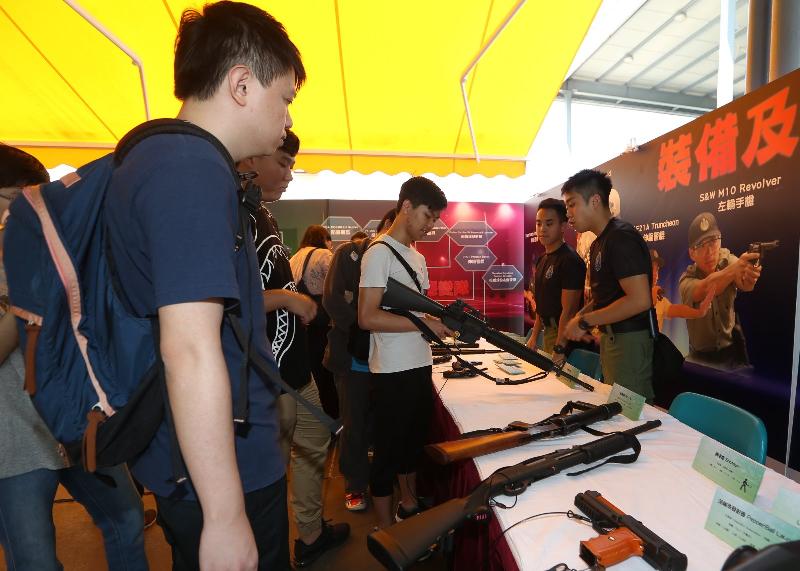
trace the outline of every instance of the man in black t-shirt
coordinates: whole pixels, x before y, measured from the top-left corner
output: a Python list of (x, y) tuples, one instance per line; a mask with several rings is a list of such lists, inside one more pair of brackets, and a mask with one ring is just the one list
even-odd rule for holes
[(578, 232), (592, 231), (598, 236), (591, 246), (589, 263), (590, 281), (593, 302), (569, 322), (566, 333), (571, 340), (586, 339), (589, 330), (596, 326), (601, 329), (600, 350), (604, 381), (610, 384), (617, 383), (651, 400), (654, 396), (652, 381), (652, 369), (655, 329), (651, 295), (652, 269), (649, 251), (640, 233), (628, 223), (613, 217), (609, 208), (609, 196), (612, 184), (607, 174), (592, 170), (583, 170), (571, 177), (562, 188), (570, 222)]
[[(240, 172), (255, 171), (257, 175), (253, 182), (262, 188), (262, 204), (252, 217), (254, 237), (258, 257), (265, 309), (267, 313), (267, 336), (283, 379), (313, 405), (321, 407), (318, 389), (312, 377), (309, 360), (305, 325), (316, 316), (317, 304), (312, 298), (297, 291), (286, 247), (283, 243), (277, 222), (265, 204), (279, 200), (292, 178), (291, 172), (299, 146), (299, 138), (288, 129), (283, 143), (273, 155), (253, 157), (240, 162), (237, 166)], [(322, 483), (330, 436), (325, 426), (289, 394), (283, 394), (278, 397), (281, 444), (285, 462), (291, 462), (291, 503), (299, 537), (294, 544), (294, 562), (298, 568), (309, 565), (328, 549), (344, 541), (349, 536), (349, 525), (345, 523), (331, 525), (322, 519)]]
[(542, 350), (553, 354), (553, 362), (560, 365), (565, 361), (567, 340), (565, 328), (567, 324), (579, 309), (582, 301), (586, 268), (583, 261), (571, 246), (565, 243), (563, 238), (564, 228), (567, 221), (567, 212), (563, 201), (553, 198), (547, 198), (539, 204), (536, 217), (536, 229), (538, 240), (545, 247), (545, 252), (536, 263), (534, 296), (537, 310), (537, 315), (528, 344), (530, 348), (535, 348), (539, 332), (544, 331)]

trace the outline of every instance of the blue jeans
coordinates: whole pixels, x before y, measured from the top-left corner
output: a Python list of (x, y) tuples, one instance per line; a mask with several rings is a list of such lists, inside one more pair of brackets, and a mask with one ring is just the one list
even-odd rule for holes
[(84, 506), (103, 535), (108, 566), (111, 571), (123, 570), (130, 571), (147, 570), (148, 566), (144, 548), (143, 527), (143, 505), (125, 466), (98, 469), (99, 473), (110, 477), (117, 483), (114, 488), (79, 467), (56, 470), (40, 469), (0, 480), (0, 542), (3, 546), (8, 571), (59, 571), (63, 569), (56, 556), (55, 533), (52, 514), (53, 504), (58, 484), (62, 484), (78, 502)]

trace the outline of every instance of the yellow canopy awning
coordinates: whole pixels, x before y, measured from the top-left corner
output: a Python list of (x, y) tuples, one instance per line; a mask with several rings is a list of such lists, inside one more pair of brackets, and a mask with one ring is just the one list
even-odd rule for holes
[[(301, 51), (309, 77), (291, 110), (302, 145), (297, 167), (313, 173), (322, 170), (372, 172), (449, 173), (517, 176), (524, 173), (524, 158), (601, 1), (549, 2), (510, 0), (406, 0), (400, 3), (377, 0), (275, 0), (255, 2), (282, 22)], [(26, 149), (50, 167), (60, 163), (79, 165), (108, 152), (129, 129), (146, 119), (145, 100), (151, 118), (176, 116), (180, 103), (172, 96), (173, 44), (182, 9), (204, 3), (181, 0), (70, 0), (75, 9), (62, 0), (5, 0), (0, 4), (1, 74), (0, 140)], [(480, 163), (476, 161), (461, 89), (461, 75), (515, 8), (519, 9), (467, 77), (465, 85)], [(90, 24), (76, 9), (111, 33), (131, 54), (127, 55)], [(146, 99), (139, 71), (131, 56), (142, 61)]]

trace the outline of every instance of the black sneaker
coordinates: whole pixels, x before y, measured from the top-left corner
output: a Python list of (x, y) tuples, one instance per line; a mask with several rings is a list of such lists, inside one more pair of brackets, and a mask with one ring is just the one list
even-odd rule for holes
[(323, 520), (320, 536), (312, 544), (308, 545), (299, 539), (295, 540), (294, 551), (294, 565), (297, 567), (305, 567), (310, 565), (326, 551), (341, 544), (349, 537), (350, 531), (350, 527), (348, 523), (329, 524), (327, 520)]
[(405, 509), (402, 504), (403, 503), (398, 503), (397, 510), (395, 516), (395, 521), (399, 523), (400, 522), (408, 518), (418, 514), (423, 510), (418, 506), (409, 510)]

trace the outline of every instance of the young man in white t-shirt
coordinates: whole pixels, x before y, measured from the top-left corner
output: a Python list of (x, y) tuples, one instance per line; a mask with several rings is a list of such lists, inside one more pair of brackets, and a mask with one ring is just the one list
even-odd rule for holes
[[(432, 358), (429, 344), (410, 320), (382, 309), (381, 302), (389, 276), (415, 290), (423, 292), (430, 287), (425, 260), (411, 245), (430, 231), (447, 204), (446, 196), (435, 183), (423, 177), (414, 177), (402, 184), (397, 207), (397, 217), (387, 233), (375, 240), (362, 258), (358, 311), (359, 327), (371, 331), (369, 367), (373, 375), (375, 438), (370, 484), (380, 529), (393, 524), (391, 505), (394, 477), (398, 478), (401, 499), (394, 519), (399, 521), (419, 512), (416, 491), (416, 469), (428, 432), (433, 402), (431, 375)], [(419, 314), (421, 318), (440, 338), (453, 333), (437, 319)], [(395, 252), (404, 259), (416, 275), (412, 277)]]

